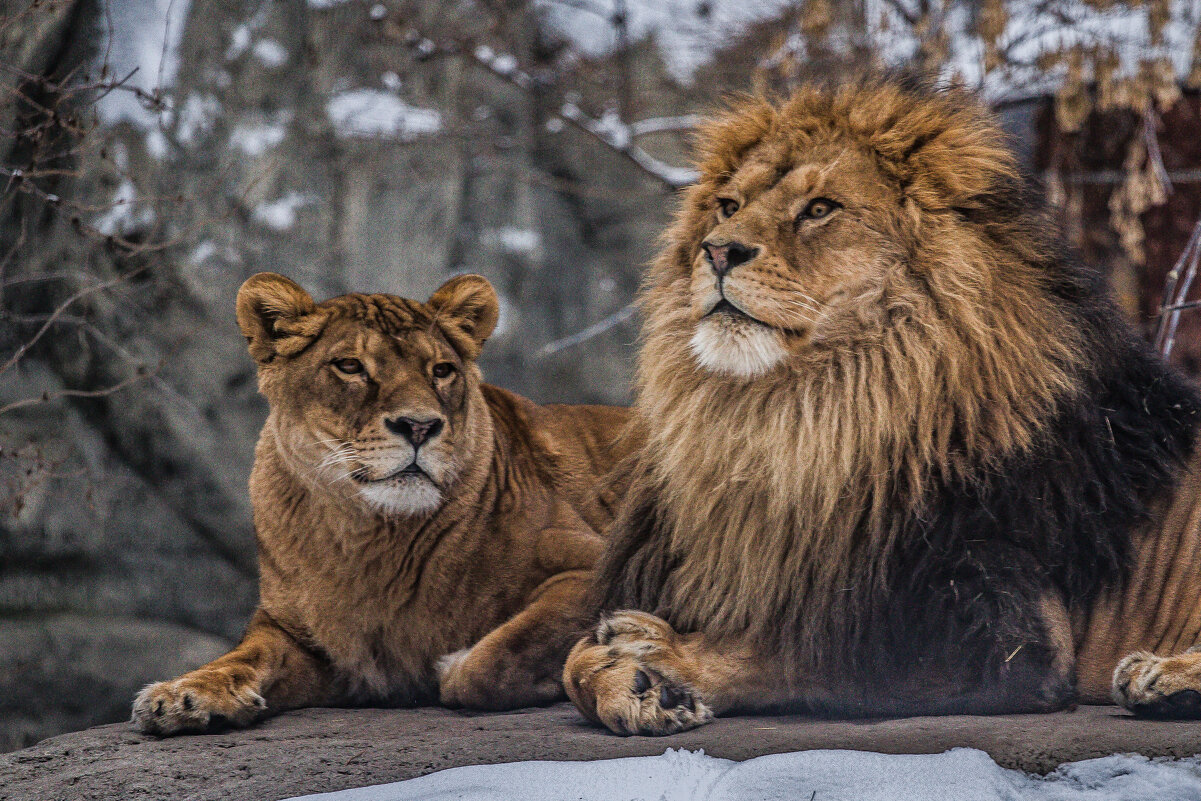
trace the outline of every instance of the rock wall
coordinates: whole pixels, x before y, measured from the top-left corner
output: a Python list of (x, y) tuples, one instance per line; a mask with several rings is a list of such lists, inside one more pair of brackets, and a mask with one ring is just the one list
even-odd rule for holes
[[(626, 403), (636, 322), (628, 319), (579, 346), (542, 356), (539, 349), (628, 305), (669, 210), (669, 190), (582, 131), (546, 126), (562, 88), (523, 89), (461, 56), (425, 53), (411, 42), (417, 30), (449, 42), (478, 40), (534, 69), (556, 57), (531, 9), (519, 1), (494, 7), (430, 2), (267, 3), (233, 0), (177, 5), (175, 65), (162, 110), (147, 107), (157, 85), (152, 33), (162, 34), (163, 5), (153, 0), (111, 0), (109, 16), (98, 2), (63, 0), (35, 21), (0, 33), (0, 62), (19, 64), (32, 78), (0, 78), (44, 100), (37, 78), (95, 69), (104, 56), (112, 16), (115, 75), (134, 63), (147, 98), (116, 91), (100, 105), (96, 128), (53, 164), (66, 174), (38, 185), (72, 203), (50, 203), (43, 194), (8, 192), (0, 209), (0, 243), (21, 245), (0, 274), (0, 352), (7, 356), (71, 293), (142, 267), (138, 276), (80, 299), (0, 382), (0, 406), (59, 392), (113, 386), (145, 369), (146, 377), (111, 395), (54, 399), (0, 414), (0, 749), (19, 747), (63, 730), (119, 719), (139, 685), (205, 661), (236, 639), (256, 600), (255, 556), (246, 486), (255, 438), (266, 411), (233, 316), (233, 298), (242, 280), (261, 270), (285, 272), (322, 297), (358, 289), (425, 297), (452, 274), (477, 271), (493, 281), (502, 297), (502, 321), (482, 360), (487, 378), (542, 401)], [(654, 47), (640, 47), (638, 113), (677, 112), (688, 99), (663, 72)], [(45, 144), (5, 139), (4, 164), (35, 163)], [(657, 137), (662, 156), (680, 157), (678, 135)], [(603, 64), (582, 93), (607, 94)], [(9, 129), (19, 115), (0, 103), (0, 124)]]

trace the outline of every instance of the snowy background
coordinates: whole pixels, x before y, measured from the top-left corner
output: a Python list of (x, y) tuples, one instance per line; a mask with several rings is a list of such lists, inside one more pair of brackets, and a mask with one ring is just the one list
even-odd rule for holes
[[(499, 289), (503, 315), (482, 359), (487, 378), (541, 401), (626, 403), (638, 322), (630, 301), (671, 212), (673, 192), (690, 181), (688, 133), (726, 91), (785, 91), (800, 80), (868, 66), (909, 65), (977, 88), (1001, 113), (1030, 169), (1043, 175), (1077, 245), (1111, 268), (1115, 291), (1136, 322), (1150, 333), (1164, 278), (1201, 213), (1197, 38), (1201, 7), (1187, 0), (1116, 2), (996, 0), (379, 0), (12, 0), (0, 9), (0, 491), (0, 749), (17, 748), (58, 732), (125, 718), (135, 688), (220, 655), (237, 638), (255, 601), (255, 558), (246, 481), (265, 408), (233, 317), (233, 297), (244, 278), (263, 269), (288, 274), (321, 298), (349, 291), (383, 291), (423, 298), (454, 273), (481, 272)], [(1184, 337), (1175, 358), (1195, 370), (1201, 350)]]

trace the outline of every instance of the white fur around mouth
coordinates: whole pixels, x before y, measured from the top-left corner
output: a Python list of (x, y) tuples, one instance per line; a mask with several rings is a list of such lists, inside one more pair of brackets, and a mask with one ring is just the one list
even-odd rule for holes
[(740, 319), (723, 316), (701, 319), (690, 342), (690, 348), (699, 365), (713, 372), (744, 379), (752, 379), (764, 374), (784, 360), (787, 355), (779, 333), (749, 318)]
[(442, 501), (441, 491), (426, 474), (399, 472), (384, 479), (360, 485), (359, 494), (370, 506), (387, 515), (410, 516), (426, 513), (438, 507)]

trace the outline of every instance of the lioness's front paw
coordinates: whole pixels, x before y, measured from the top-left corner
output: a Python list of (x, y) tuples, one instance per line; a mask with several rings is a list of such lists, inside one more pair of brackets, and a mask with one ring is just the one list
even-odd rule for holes
[(679, 638), (667, 623), (656, 617), (638, 612), (622, 612), (601, 621), (596, 630), (596, 642), (584, 640), (577, 644), (568, 658), (564, 673), (564, 684), (571, 699), (586, 716), (620, 735), (667, 735), (694, 728), (710, 721), (714, 715), (685, 677), (686, 673), (680, 657), (673, 647)]
[(1113, 684), (1113, 695), (1115, 702), (1143, 717), (1189, 719), (1201, 718), (1201, 654), (1192, 652), (1172, 657), (1161, 657), (1145, 652), (1137, 652), (1123, 658), (1115, 670)]
[(258, 693), (246, 687), (232, 687), (229, 678), (219, 675), (189, 674), (177, 679), (149, 685), (141, 691), (134, 701), (131, 720), (142, 732), (160, 735), (217, 731), (231, 727), (245, 727), (266, 712), (266, 702)]

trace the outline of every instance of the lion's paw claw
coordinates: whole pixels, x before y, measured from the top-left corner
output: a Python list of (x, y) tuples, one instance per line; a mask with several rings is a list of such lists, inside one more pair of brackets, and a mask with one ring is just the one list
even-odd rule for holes
[(1116, 667), (1113, 682), (1113, 695), (1115, 702), (1142, 717), (1166, 719), (1201, 719), (1201, 674), (1194, 654), (1172, 657), (1159, 657), (1146, 652), (1137, 652), (1124, 658)]

